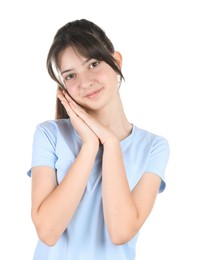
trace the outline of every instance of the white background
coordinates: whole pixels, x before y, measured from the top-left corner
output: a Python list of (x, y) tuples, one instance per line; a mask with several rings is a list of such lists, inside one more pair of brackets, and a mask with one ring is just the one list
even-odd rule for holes
[(45, 120), (54, 118), (56, 85), (49, 77), (45, 65), (47, 52), (57, 29), (69, 21), (75, 19), (86, 18), (92, 20), (104, 29), (113, 42), (115, 46), (123, 55), (123, 72), (127, 81), (122, 85), (121, 92), (127, 116), (131, 122), (140, 127), (164, 136), (170, 142), (171, 154), (166, 172), (167, 186), (165, 192), (159, 194), (154, 208), (149, 218), (142, 229), (137, 246), (137, 260), (156, 260), (187, 259), (202, 260), (201, 246), (202, 220), (201, 200), (202, 196), (201, 181), (202, 169), (201, 165), (202, 157), (201, 91), (202, 87), (202, 9), (200, 5), (201, 1), (190, 0), (150, 1), (97, 1), (91, 0), (77, 1), (9, 0), (0, 3), (0, 111), (1, 115), (0, 138), (1, 157), (0, 218), (0, 232), (1, 242), (0, 259), (16, 259), (31, 260), (37, 239), (30, 215), (30, 178), (25, 175), (31, 164), (31, 147), (33, 133), (37, 124)]

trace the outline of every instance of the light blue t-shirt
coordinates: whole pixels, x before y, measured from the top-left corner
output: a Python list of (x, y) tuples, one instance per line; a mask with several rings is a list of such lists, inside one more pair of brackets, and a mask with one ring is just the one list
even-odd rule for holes
[[(136, 253), (136, 245), (138, 234), (126, 244), (122, 245), (114, 245), (110, 240), (103, 216), (102, 197), (101, 183), (102, 183), (101, 163), (103, 150), (102, 146), (100, 146), (85, 192), (75, 213), (70, 223), (58, 241), (55, 246), (49, 247), (39, 240), (36, 247), (33, 260), (134, 260)], [(31, 167), (36, 166), (48, 166), (56, 169), (58, 184), (62, 181), (69, 168), (74, 161), (80, 150), (82, 142), (78, 134), (73, 127), (69, 119), (47, 121), (37, 125), (33, 141), (32, 162)], [(166, 139), (134, 126), (131, 133), (127, 138), (120, 142), (127, 176), (130, 188), (132, 190), (145, 172), (151, 172), (160, 176), (162, 180), (160, 187), (159, 192), (163, 191), (165, 187), (165, 179), (164, 174), (169, 156), (169, 146)], [(31, 177), (31, 169), (27, 174)]]

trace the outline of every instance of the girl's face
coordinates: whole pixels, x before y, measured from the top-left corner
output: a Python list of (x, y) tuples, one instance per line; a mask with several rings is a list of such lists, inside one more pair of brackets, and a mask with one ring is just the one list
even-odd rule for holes
[(119, 87), (118, 79), (117, 78), (117, 74), (108, 64), (103, 61), (99, 61), (95, 59), (88, 60), (87, 58), (83, 57), (79, 54), (71, 47), (68, 47), (59, 54), (57, 61), (58, 67), (64, 84), (70, 96), (79, 104), (84, 108), (92, 110), (96, 110), (104, 106), (111, 101), (113, 97), (117, 95)]

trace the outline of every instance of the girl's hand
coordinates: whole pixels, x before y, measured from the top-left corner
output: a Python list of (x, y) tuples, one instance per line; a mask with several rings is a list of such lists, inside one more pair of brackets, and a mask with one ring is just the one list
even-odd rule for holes
[(94, 119), (91, 115), (90, 115), (80, 106), (75, 102), (73, 100), (67, 93), (63, 93), (66, 100), (67, 103), (68, 101), (68, 107), (66, 104), (67, 110), (66, 108), (68, 115), (70, 109), (70, 113), (73, 114), (74, 118), (76, 115), (82, 122), (86, 124), (97, 137), (99, 139), (100, 143), (104, 145), (106, 142), (112, 138), (116, 138), (117, 139), (112, 131), (105, 127)]
[(93, 131), (86, 123), (84, 120), (77, 115), (73, 108), (76, 104), (68, 94), (63, 91), (59, 89), (57, 92), (57, 97), (58, 97), (65, 108), (70, 118), (71, 122), (75, 129), (78, 133), (84, 144), (85, 143), (86, 143), (99, 146), (99, 140), (97, 136)]

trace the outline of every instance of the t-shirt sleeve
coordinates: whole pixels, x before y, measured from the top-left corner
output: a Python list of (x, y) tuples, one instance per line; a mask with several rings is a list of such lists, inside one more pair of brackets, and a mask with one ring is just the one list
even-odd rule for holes
[[(54, 168), (55, 168), (55, 163), (57, 159), (57, 157), (55, 153), (55, 147), (56, 139), (54, 135), (54, 131), (51, 131), (51, 126), (45, 125), (38, 125), (36, 128), (33, 139), (32, 150), (32, 155), (31, 168), (35, 166), (48, 166)], [(30, 176), (31, 176), (31, 169), (26, 173)]]
[(159, 193), (163, 191), (164, 190), (166, 186), (165, 177), (165, 171), (169, 157), (170, 154), (170, 150), (168, 142), (166, 139), (162, 137), (159, 137), (155, 139), (151, 148), (150, 153), (148, 159), (147, 166), (146, 164), (145, 172), (151, 172), (161, 177), (161, 184), (160, 186)]

